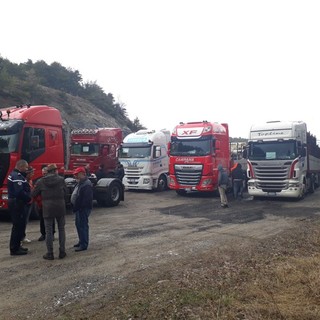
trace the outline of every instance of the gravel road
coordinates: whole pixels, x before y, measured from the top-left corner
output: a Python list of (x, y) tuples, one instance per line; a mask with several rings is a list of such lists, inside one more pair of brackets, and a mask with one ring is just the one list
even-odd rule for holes
[[(76, 305), (84, 300), (89, 301), (99, 294), (106, 299), (120, 288), (134, 283), (134, 277), (137, 272), (146, 272), (154, 268), (161, 268), (162, 263), (174, 262), (182, 258), (192, 257), (194, 253), (204, 252), (209, 248), (218, 247), (222, 249), (240, 243), (244, 245), (260, 239), (271, 237), (286, 230), (305, 219), (319, 217), (319, 190), (301, 201), (294, 201), (278, 199), (260, 200), (252, 200), (247, 196), (241, 201), (230, 201), (230, 207), (226, 209), (221, 208), (218, 196), (193, 194), (181, 197), (173, 191), (157, 192), (126, 192), (124, 202), (113, 208), (101, 208), (95, 206), (90, 217), (90, 243), (88, 251), (74, 252), (73, 245), (77, 240), (73, 214), (69, 212), (66, 221), (67, 247), (67, 257), (62, 260), (56, 259), (52, 261), (43, 260), (42, 255), (46, 252), (45, 243), (37, 241), (39, 235), (39, 221), (35, 220), (30, 221), (27, 228), (27, 237), (33, 241), (26, 245), (29, 249), (29, 254), (25, 256), (10, 256), (8, 246), (11, 227), (10, 221), (2, 216), (0, 223), (0, 290), (1, 294), (0, 305), (0, 319), (52, 319), (63, 313), (64, 307), (72, 304)], [(58, 241), (54, 241), (55, 256), (58, 257)]]

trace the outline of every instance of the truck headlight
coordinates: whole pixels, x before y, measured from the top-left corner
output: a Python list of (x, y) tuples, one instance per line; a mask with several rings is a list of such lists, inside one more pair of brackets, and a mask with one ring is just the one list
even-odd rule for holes
[(207, 186), (211, 184), (212, 183), (212, 179), (210, 178), (206, 179), (202, 181), (202, 186)]
[(149, 184), (150, 182), (150, 178), (144, 178), (143, 180), (143, 184)]
[(8, 193), (7, 192), (3, 192), (1, 196), (1, 199), (4, 200), (8, 200)]

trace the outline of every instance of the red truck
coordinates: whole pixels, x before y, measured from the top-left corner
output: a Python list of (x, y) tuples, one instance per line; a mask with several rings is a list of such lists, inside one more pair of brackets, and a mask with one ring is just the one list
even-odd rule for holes
[(218, 164), (221, 164), (229, 174), (231, 163), (230, 159), (229, 136), (228, 125), (205, 121), (202, 122), (197, 122), (181, 123), (175, 127), (172, 133), (171, 138), (169, 154), (169, 188), (175, 190), (180, 195), (184, 194), (188, 191), (215, 191), (218, 187)]
[[(70, 136), (68, 133), (68, 127), (63, 126), (63, 122), (60, 112), (56, 108), (44, 105), (32, 106), (28, 105), (24, 106), (11, 107), (6, 109), (0, 109), (0, 209), (7, 209), (7, 201), (8, 197), (7, 188), (7, 177), (14, 168), (18, 159), (25, 159), (35, 170), (34, 181), (41, 177), (41, 169), (50, 163), (56, 163), (59, 169), (59, 174), (67, 176), (73, 173), (69, 168), (70, 158)], [(94, 197), (100, 205), (111, 206), (118, 205), (121, 200), (124, 200), (124, 189), (120, 180), (113, 178), (108, 178), (94, 181)], [(66, 181), (71, 192), (74, 185), (74, 179), (69, 177)]]
[(101, 165), (103, 175), (106, 177), (114, 177), (115, 171), (118, 161), (118, 150), (122, 142), (122, 130), (119, 128), (98, 128), (96, 129), (76, 129), (71, 131), (71, 147), (69, 168), (72, 170), (80, 166), (87, 166), (90, 173), (96, 173)]

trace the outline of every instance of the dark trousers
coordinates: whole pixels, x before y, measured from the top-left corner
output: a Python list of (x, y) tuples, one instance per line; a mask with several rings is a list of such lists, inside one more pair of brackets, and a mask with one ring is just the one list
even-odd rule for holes
[(53, 254), (53, 229), (54, 221), (56, 218), (58, 227), (59, 235), (59, 249), (60, 253), (65, 251), (65, 243), (66, 239), (65, 228), (65, 216), (60, 216), (62, 217), (50, 218), (44, 218), (45, 227), (46, 233), (46, 241), (47, 251), (49, 254)]
[[(41, 235), (46, 236), (45, 223), (44, 221), (42, 208), (38, 208), (38, 215), (40, 219), (40, 231)], [(53, 236), (55, 232), (55, 221), (53, 218), (53, 224), (52, 226)]]
[(10, 241), (10, 252), (14, 252), (18, 251), (21, 245), (21, 242), (24, 236), (24, 234), (26, 226), (26, 208), (24, 202), (19, 200), (13, 199), (9, 199), (8, 201), (8, 205), (10, 213), (12, 223), (12, 227)]
[(80, 247), (81, 248), (87, 249), (89, 242), (89, 219), (88, 219), (91, 212), (91, 209), (82, 209), (76, 212), (75, 213), (75, 223), (78, 235)]
[(234, 179), (233, 182), (233, 189), (234, 199), (242, 198), (243, 194), (243, 180), (238, 179)]

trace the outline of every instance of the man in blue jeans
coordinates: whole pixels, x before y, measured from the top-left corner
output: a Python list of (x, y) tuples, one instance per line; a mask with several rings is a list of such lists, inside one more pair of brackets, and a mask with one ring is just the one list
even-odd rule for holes
[(91, 212), (92, 208), (93, 196), (93, 189), (91, 181), (87, 177), (85, 167), (77, 167), (73, 173), (78, 183), (75, 188), (71, 196), (72, 209), (75, 214), (75, 223), (79, 239), (78, 243), (74, 245), (76, 252), (87, 250), (89, 242), (89, 216)]

